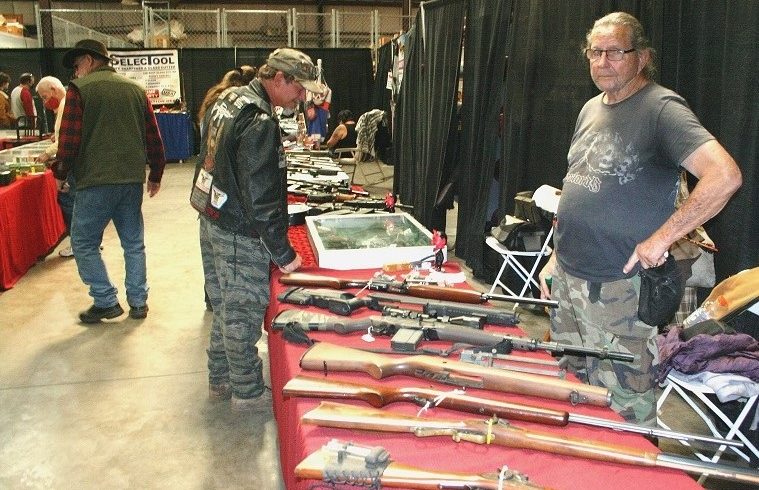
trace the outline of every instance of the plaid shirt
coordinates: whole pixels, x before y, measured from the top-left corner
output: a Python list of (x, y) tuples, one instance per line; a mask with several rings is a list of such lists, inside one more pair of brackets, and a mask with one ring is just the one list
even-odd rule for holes
[[(82, 124), (84, 107), (80, 92), (74, 85), (70, 85), (67, 91), (64, 111), (60, 127), (57, 154), (57, 158), (63, 162), (63, 168), (60, 172), (67, 173), (71, 170), (72, 164), (79, 155), (81, 143)], [(151, 182), (160, 183), (166, 162), (163, 145), (152, 105), (146, 96), (145, 126), (146, 130), (146, 149), (150, 171), (148, 178)], [(60, 178), (60, 173), (55, 176)]]

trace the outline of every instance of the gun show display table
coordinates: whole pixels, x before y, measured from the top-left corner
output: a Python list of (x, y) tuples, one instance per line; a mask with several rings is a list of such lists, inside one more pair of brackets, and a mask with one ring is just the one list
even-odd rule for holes
[[(304, 423), (303, 416), (320, 406), (321, 400), (317, 398), (283, 397), (283, 386), (297, 376), (307, 376), (319, 381), (350, 383), (365, 387), (378, 387), (398, 393), (411, 387), (421, 390), (430, 389), (440, 392), (452, 392), (456, 387), (435, 382), (422, 376), (394, 375), (377, 379), (362, 372), (336, 372), (331, 361), (342, 361), (350, 355), (342, 352), (329, 362), (318, 359), (309, 363), (312, 370), (302, 369), (299, 362), (309, 347), (286, 342), (281, 331), (269, 330), (268, 342), (275, 415), (278, 423), (282, 472), (288, 489), (306, 489), (315, 482), (298, 480), (294, 474), (295, 466), (334, 438), (363, 446), (383, 446), (394, 462), (444, 472), (456, 472), (474, 475), (498, 472), (504, 466), (528, 476), (533, 484), (556, 489), (607, 489), (611, 484), (616, 489), (680, 489), (701, 488), (694, 480), (681, 471), (665, 468), (640, 467), (589, 460), (528, 449), (515, 449), (488, 443), (487, 433), (480, 443), (468, 442), (464, 436), (456, 443), (449, 434), (419, 437), (409, 432), (371, 432), (358, 429), (366, 425), (359, 422), (354, 429), (331, 428)], [(654, 460), (658, 450), (642, 436), (571, 423), (562, 427), (519, 421), (513, 426), (532, 431), (587, 440), (590, 448), (603, 445), (623, 446), (643, 453), (650, 452)], [(465, 394), (493, 401), (519, 403), (586, 416), (622, 421), (609, 407), (586, 404), (573, 405), (568, 402), (467, 387)], [(344, 278), (368, 279), (374, 271), (366, 270), (340, 271), (319, 269), (315, 264), (302, 227), (291, 227), (290, 239), (307, 264), (300, 272)], [(342, 347), (390, 349), (389, 337), (376, 336), (373, 343), (365, 343), (360, 332), (342, 335), (332, 332), (312, 331), (307, 333), (312, 339)], [(279, 283), (280, 272), (272, 271), (272, 299), (265, 321), (268, 330), (273, 319), (283, 310), (297, 308), (324, 314), (324, 310), (281, 303), (275, 298), (289, 288)], [(486, 420), (486, 416), (465, 413), (437, 407), (420, 414), (421, 418), (459, 421)], [(379, 410), (416, 418), (421, 407), (410, 403), (390, 403)], [(511, 336), (523, 334), (517, 327), (496, 327), (488, 325), (485, 330)], [(328, 401), (344, 403), (361, 410), (378, 410), (363, 401), (346, 399)], [(349, 321), (378, 313), (362, 308), (344, 320)], [(515, 351), (518, 355), (550, 360), (547, 354)], [(443, 342), (424, 342), (427, 347), (447, 348), (450, 344)], [(358, 360), (369, 362), (372, 354), (358, 354)], [(318, 349), (330, 351), (329, 345), (323, 344)]]
[(65, 227), (57, 200), (56, 180), (48, 169), (43, 173), (19, 177), (11, 184), (0, 188), (0, 289), (9, 289), (18, 281), (39, 258), (47, 254), (57, 243), (65, 231)]

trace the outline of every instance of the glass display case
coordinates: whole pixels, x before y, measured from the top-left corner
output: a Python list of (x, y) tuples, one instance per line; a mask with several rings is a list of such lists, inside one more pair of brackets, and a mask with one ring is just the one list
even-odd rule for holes
[(315, 253), (319, 267), (341, 270), (379, 268), (386, 264), (412, 262), (427, 258), (433, 254), (432, 233), (407, 213), (377, 213), (375, 214), (359, 214), (335, 216), (312, 216), (306, 217), (308, 236)]

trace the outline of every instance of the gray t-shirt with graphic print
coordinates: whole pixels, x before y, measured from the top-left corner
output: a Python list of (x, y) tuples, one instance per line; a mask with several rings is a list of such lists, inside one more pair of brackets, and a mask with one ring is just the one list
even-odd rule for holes
[[(555, 240), (558, 260), (564, 270), (574, 276), (593, 282), (608, 282), (626, 277), (622, 269), (638, 243), (646, 239), (673, 214), (680, 166), (684, 159), (703, 144), (714, 138), (700, 123), (683, 98), (672, 91), (651, 82), (634, 95), (616, 104), (607, 105), (602, 102), (603, 93), (588, 101), (579, 114), (568, 155), (568, 171), (564, 181), (559, 207)], [(627, 277), (636, 273), (636, 268)]]

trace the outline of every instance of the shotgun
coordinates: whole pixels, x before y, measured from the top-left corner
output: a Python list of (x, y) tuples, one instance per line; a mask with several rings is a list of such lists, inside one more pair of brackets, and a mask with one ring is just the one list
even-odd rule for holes
[(551, 307), (558, 307), (558, 301), (493, 294), (488, 294), (473, 290), (427, 285), (415, 284), (378, 278), (374, 278), (366, 280), (354, 279), (343, 279), (330, 276), (315, 275), (302, 273), (291, 273), (280, 276), (280, 282), (286, 285), (306, 287), (317, 287), (337, 289), (356, 288), (366, 288), (371, 290), (401, 294), (430, 299), (472, 304), (483, 303), (491, 299), (515, 303), (530, 304)]
[(609, 406), (611, 402), (611, 394), (605, 388), (539, 375), (490, 369), (485, 367), (423, 355), (416, 355), (398, 358), (368, 352), (323, 342), (319, 342), (309, 347), (300, 359), (300, 365), (303, 369), (322, 371), (326, 374), (330, 371), (345, 372), (364, 372), (378, 380), (393, 375), (404, 375), (431, 380), (446, 384), (527, 395), (565, 401), (575, 404), (581, 403), (599, 406)]
[(546, 350), (553, 355), (589, 356), (620, 361), (631, 362), (635, 359), (631, 353), (551, 342), (545, 342), (535, 339), (493, 333), (466, 326), (454, 323), (459, 321), (466, 325), (471, 325), (464, 319), (445, 321), (441, 319), (407, 318), (388, 316), (372, 316), (354, 320), (350, 320), (321, 313), (313, 313), (300, 310), (283, 310), (272, 321), (271, 327), (276, 330), (283, 330), (287, 325), (306, 331), (332, 331), (343, 335), (355, 332), (366, 332), (370, 327), (372, 334), (393, 336), (393, 343), (405, 346), (396, 350), (413, 351), (406, 343), (400, 341), (408, 331), (420, 331), (424, 340), (440, 340), (493, 349), (502, 354), (507, 354), (513, 350), (530, 351)]
[(493, 444), (512, 448), (533, 450), (611, 463), (648, 467), (661, 467), (708, 475), (728, 480), (755, 484), (759, 484), (759, 472), (752, 469), (746, 469), (667, 454), (647, 451), (629, 447), (517, 428), (494, 417), (490, 419), (447, 420), (436, 418), (421, 418), (370, 408), (363, 408), (331, 402), (322, 402), (318, 407), (306, 413), (302, 419), (303, 423), (327, 427), (386, 432), (411, 433), (417, 437), (440, 436), (451, 436), (455, 442), (466, 441), (478, 444)]
[(450, 489), (473, 490), (538, 490), (544, 488), (528, 481), (527, 477), (512, 470), (505, 470), (502, 484), (499, 483), (499, 474), (495, 473), (474, 474), (426, 469), (393, 462), (384, 448), (362, 446), (333, 439), (319, 450), (308, 456), (295, 467), (295, 477), (306, 480), (323, 480), (332, 483), (344, 483), (364, 488), (382, 488), (389, 487), (428, 490)]
[(287, 382), (283, 389), (283, 396), (288, 397), (300, 397), (361, 400), (376, 408), (381, 408), (392, 403), (401, 402), (411, 403), (424, 408), (439, 407), (457, 411), (553, 426), (566, 426), (571, 422), (585, 425), (672, 439), (689, 442), (697, 441), (706, 443), (739, 447), (745, 446), (742, 442), (722, 438), (683, 433), (652, 427), (647, 427), (625, 422), (618, 422), (597, 417), (574, 414), (564, 411), (477, 397), (454, 392), (444, 392), (429, 388), (423, 388), (410, 386), (398, 387), (353, 383), (326, 378), (318, 378), (303, 376), (296, 376)]

